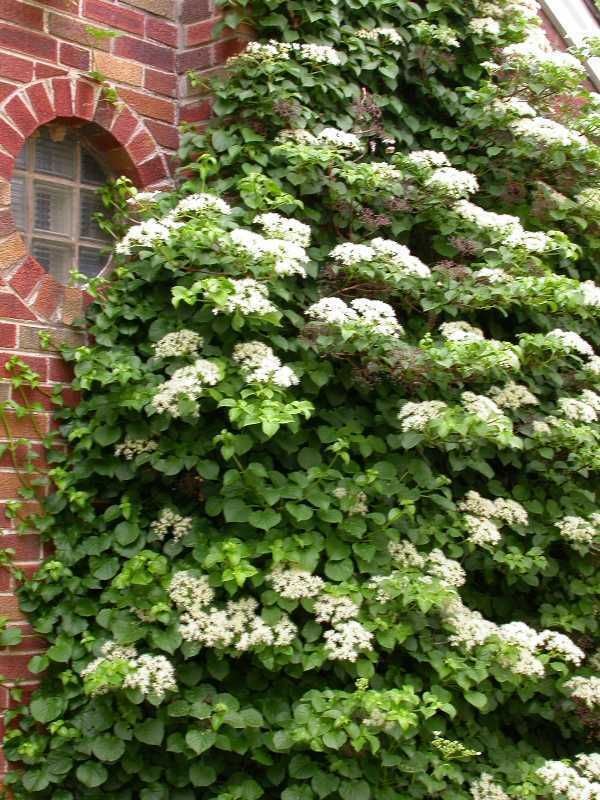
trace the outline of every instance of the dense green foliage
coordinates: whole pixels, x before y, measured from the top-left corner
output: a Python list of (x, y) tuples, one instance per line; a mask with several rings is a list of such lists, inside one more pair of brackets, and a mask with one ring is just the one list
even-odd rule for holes
[[(254, 0), (251, 14), (260, 44), (232, 61), (227, 76), (213, 84), (216, 120), (206, 132), (184, 135), (180, 192), (130, 198), (133, 227), (117, 247), (118, 267), (88, 313), (93, 344), (67, 351), (83, 401), (59, 415), (69, 451), (54, 453), (54, 492), (38, 525), (56, 551), (21, 592), (22, 606), (51, 647), (31, 665), (47, 676), (6, 737), (6, 753), (26, 768), (11, 775), (15, 798), (142, 800), (321, 800), (489, 800), (598, 797), (599, 764), (586, 758), (600, 727), (597, 644), (598, 530), (594, 481), (598, 470), (599, 360), (594, 354), (600, 291), (592, 281), (598, 266), (598, 99), (585, 90), (578, 62), (546, 56), (529, 30), (532, 12), (516, 3), (295, 0)], [(244, 1), (224, 18), (232, 26), (244, 20)], [(578, 770), (552, 762), (574, 758)], [(565, 128), (575, 102), (581, 113)]]

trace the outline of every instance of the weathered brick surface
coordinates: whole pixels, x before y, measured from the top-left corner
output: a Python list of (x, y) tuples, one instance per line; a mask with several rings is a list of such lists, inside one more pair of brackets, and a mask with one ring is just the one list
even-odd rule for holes
[[(59, 118), (74, 126), (81, 121), (93, 121), (96, 127), (89, 143), (115, 171), (128, 175), (141, 186), (167, 186), (178, 141), (178, 124), (183, 121), (205, 124), (211, 113), (209, 100), (190, 94), (185, 70), (212, 71), (236, 48), (230, 33), (226, 44), (219, 50), (211, 32), (218, 17), (212, 0), (0, 0), (0, 402), (36, 403), (40, 410), (32, 419), (7, 412), (3, 417), (13, 440), (28, 439), (39, 456), (37, 463), (44, 468), (42, 437), (57, 424), (51, 420), (49, 392), (56, 383), (70, 383), (72, 372), (59, 355), (59, 343), (80, 344), (86, 337), (76, 326), (91, 298), (77, 288), (62, 286), (28, 255), (10, 212), (10, 180), (16, 154), (38, 127)], [(0, 455), (0, 547), (13, 548), (18, 566), (29, 576), (52, 551), (33, 532), (19, 533), (17, 523), (8, 512), (8, 505), (17, 495), (22, 480), (15, 470), (25, 459), (25, 448), (20, 446), (13, 455), (8, 450)], [(0, 673), (10, 681), (25, 681), (25, 689), (31, 690), (40, 676), (28, 674), (27, 665), (32, 654), (41, 652), (46, 644), (24, 620), (15, 597), (15, 581), (8, 572), (0, 569), (0, 612), (23, 631), (23, 641), (17, 648), (0, 650)], [(39, 390), (22, 390), (10, 386), (6, 364), (15, 355), (38, 372), (43, 383)], [(120, 101), (114, 105), (101, 98), (101, 86), (86, 76), (91, 70), (116, 90)], [(12, 706), (6, 686), (0, 687), (0, 737), (3, 710)], [(25, 502), (22, 513), (40, 513), (38, 501)], [(76, 405), (78, 394), (67, 388), (63, 395), (65, 402)], [(44, 350), (39, 335), (49, 331), (54, 343)], [(93, 36), (89, 26), (115, 35)], [(7, 441), (6, 429), (0, 424), (0, 446)], [(0, 751), (0, 777), (7, 766)]]

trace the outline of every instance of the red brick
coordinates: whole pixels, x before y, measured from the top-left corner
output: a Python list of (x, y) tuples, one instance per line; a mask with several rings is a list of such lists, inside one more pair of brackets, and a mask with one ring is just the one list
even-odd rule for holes
[(209, 44), (205, 46), (185, 51), (177, 55), (177, 73), (184, 73), (190, 70), (202, 70), (210, 68), (214, 64), (213, 55), (213, 46)]
[(0, 325), (0, 347), (15, 347), (16, 345), (17, 326), (13, 324), (1, 322)]
[(84, 0), (84, 16), (97, 21), (107, 23), (113, 29), (142, 35), (144, 28), (144, 15), (139, 12), (115, 6), (113, 2), (104, 2), (101, 0)]
[(104, 129), (110, 129), (113, 121), (117, 113), (115, 106), (101, 99), (97, 106), (93, 121), (100, 127)]
[[(48, 371), (47, 358), (38, 356), (23, 355), (25, 356), (18, 355), (20, 359), (39, 375), (41, 380), (46, 380)], [(15, 373), (5, 369), (5, 365), (10, 359), (14, 357), (14, 353), (9, 350), (7, 351), (0, 351), (0, 375), (3, 379)], [(2, 435), (0, 426), (0, 437)]]
[(157, 142), (164, 147), (175, 150), (178, 146), (179, 142), (179, 133), (176, 127), (171, 125), (152, 120), (148, 120), (146, 126)]
[(182, 23), (191, 23), (211, 17), (214, 13), (212, 0), (183, 0), (179, 18)]
[[(40, 432), (45, 435), (49, 429), (49, 423), (50, 419), (49, 415), (35, 414), (35, 421), (30, 417), (18, 417), (10, 412), (6, 412), (4, 417), (10, 429), (11, 433), (14, 437), (20, 437), (40, 440)], [(47, 379), (43, 375), (42, 379)]]
[(41, 279), (45, 277), (46, 273), (42, 266), (33, 257), (28, 257), (11, 278), (10, 283), (11, 287), (22, 297), (27, 297), (38, 283)]
[(40, 637), (32, 636), (28, 636), (23, 638), (21, 642), (17, 645), (10, 647), (7, 652), (8, 654), (17, 653), (27, 653), (30, 657), (35, 654), (43, 653), (48, 648), (48, 642)]
[(169, 172), (163, 158), (159, 156), (136, 167), (142, 184), (144, 186), (150, 186), (157, 182), (169, 177)]
[(144, 131), (135, 136), (135, 138), (127, 145), (127, 152), (135, 164), (140, 164), (146, 160), (155, 153), (157, 149), (154, 141), (148, 133)]
[(6, 103), (5, 109), (22, 134), (25, 138), (29, 137), (34, 130), (38, 127), (38, 122), (29, 109), (20, 97), (16, 96)]
[(3, 569), (0, 572), (0, 592), (9, 592), (14, 588), (12, 578), (10, 574), (7, 570)]
[(145, 70), (145, 76), (144, 87), (148, 90), (155, 93), (175, 97), (177, 93), (177, 79), (175, 74), (161, 72), (149, 68)]
[(12, 127), (7, 124), (3, 119), (0, 119), (0, 145), (13, 156), (17, 154), (21, 148), (24, 142), (24, 138)]
[(0, 674), (10, 680), (33, 680), (40, 676), (32, 674), (28, 670), (28, 664), (31, 659), (31, 655), (11, 655), (9, 654), (0, 656)]
[(86, 24), (72, 18), (53, 13), (50, 13), (48, 27), (51, 34), (57, 37), (80, 44), (97, 49), (106, 50), (110, 49), (109, 39), (96, 37), (86, 31)]
[(8, 208), (0, 211), (0, 238), (4, 238), (14, 232), (15, 228), (13, 217), (11, 212)]
[(12, 319), (20, 319), (35, 320), (36, 318), (29, 308), (14, 294), (5, 292), (0, 292), (0, 317)]
[[(51, 386), (46, 386), (39, 389), (32, 389), (27, 387), (11, 388), (11, 397), (16, 401), (29, 406), (38, 405), (48, 411), (52, 411), (54, 407), (51, 398)], [(39, 458), (36, 463), (40, 465), (45, 463), (45, 459)]]
[(26, 90), (32, 107), (40, 125), (54, 119), (55, 115), (54, 108), (49, 98), (45, 87), (41, 84), (37, 83)]
[(11, 94), (15, 91), (15, 87), (13, 83), (0, 82), (0, 102), (4, 100)]
[(247, 39), (237, 38), (217, 41), (214, 45), (214, 64), (222, 64), (229, 58), (234, 56), (244, 51), (248, 43)]
[[(17, 497), (19, 490), (23, 485), (18, 475), (12, 471), (2, 471), (0, 474), (0, 497), (5, 498), (13, 498)], [(5, 547), (4, 537), (0, 537), (0, 543)], [(0, 609), (0, 614), (4, 613)]]
[(41, 281), (39, 285), (36, 299), (33, 306), (37, 313), (46, 318), (52, 318), (58, 308), (64, 289), (51, 275), (46, 275)]
[(130, 110), (126, 108), (119, 115), (115, 121), (111, 129), (111, 133), (117, 140), (120, 144), (126, 144), (131, 138), (139, 124), (138, 118)]
[(14, 167), (14, 161), (13, 157), (0, 153), (0, 175), (2, 178), (9, 179), (11, 178)]
[(204, 99), (192, 103), (180, 109), (180, 120), (184, 122), (206, 122), (212, 117), (212, 104), (210, 99)]
[(0, 7), (0, 18), (33, 30), (43, 30), (43, 10), (24, 3), (17, 0), (2, 0)]
[(146, 17), (146, 37), (163, 43), (171, 47), (176, 47), (178, 43), (178, 27), (171, 23), (152, 17)]
[(142, 64), (144, 64), (168, 71), (173, 71), (175, 68), (175, 56), (174, 51), (170, 48), (151, 43), (127, 36), (122, 36), (115, 40), (114, 50), (114, 54), (135, 60)]
[(138, 92), (128, 89), (121, 89), (119, 93), (124, 102), (140, 114), (149, 117), (169, 122), (175, 122), (175, 106), (174, 102)]
[[(35, 451), (35, 459), (36, 467), (47, 466), (47, 461), (45, 457), (45, 448), (41, 445), (36, 446), (29, 444), (28, 446), (22, 445), (15, 447), (12, 453), (7, 451), (0, 457), (0, 467), (11, 468), (11, 467), (20, 468), (24, 466), (33, 456), (31, 450)], [(26, 401), (30, 404), (34, 403), (38, 403), (42, 404), (42, 398), (45, 405), (47, 399), (41, 393), (37, 392), (33, 395), (30, 390), (26, 391), (24, 386), (21, 390), (16, 390), (13, 386), (12, 391), (13, 399), (21, 403)], [(0, 438), (3, 438), (4, 432), (0, 431)], [(53, 406), (46, 409), (50, 411)]]
[(57, 42), (50, 36), (34, 32), (4, 24), (0, 24), (0, 47), (6, 48), (51, 61), (55, 61), (57, 53)]
[(66, 70), (53, 66), (37, 62), (35, 66), (35, 75), (36, 79), (44, 79), (52, 77), (62, 76), (68, 74)]
[(206, 20), (192, 24), (187, 26), (185, 32), (185, 41), (187, 47), (192, 47), (201, 44), (211, 42), (213, 39), (212, 31), (219, 18), (211, 18)]
[(78, 118), (92, 120), (94, 116), (98, 95), (97, 89), (92, 84), (82, 81), (78, 81), (76, 87), (75, 113)]
[(33, 65), (30, 61), (4, 53), (0, 54), (0, 76), (21, 82), (30, 82), (33, 77)]
[(61, 359), (57, 358), (48, 358), (49, 372), (49, 380), (56, 382), (69, 382), (72, 380), (73, 376), (72, 368)]
[(60, 46), (59, 58), (60, 62), (69, 66), (82, 70), (90, 70), (90, 51), (80, 47), (66, 43), (61, 43)]
[(57, 78), (52, 80), (52, 84), (54, 96), (54, 107), (56, 116), (59, 117), (63, 116), (70, 117), (74, 114), (73, 106), (72, 89), (71, 81), (66, 78)]

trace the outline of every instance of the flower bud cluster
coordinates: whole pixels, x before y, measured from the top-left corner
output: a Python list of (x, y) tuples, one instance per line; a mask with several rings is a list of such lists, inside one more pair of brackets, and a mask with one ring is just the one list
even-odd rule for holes
[[(161, 385), (152, 399), (151, 404), (158, 413), (166, 413), (176, 418), (181, 415), (179, 401), (183, 399), (194, 401), (198, 400), (207, 386), (213, 386), (220, 382), (222, 378), (221, 370), (215, 363), (199, 358), (193, 365), (177, 369), (170, 378)], [(198, 411), (197, 406), (194, 414), (197, 415)]]
[(116, 456), (121, 456), (128, 460), (132, 460), (137, 456), (142, 454), (155, 452), (158, 448), (158, 444), (155, 440), (137, 439), (132, 439), (126, 438), (123, 442), (116, 446), (114, 451)]
[(269, 346), (257, 341), (251, 341), (236, 345), (233, 352), (233, 361), (241, 365), (245, 379), (250, 383), (269, 383), (284, 388), (288, 388), (299, 383), (299, 379), (290, 367), (282, 365), (280, 360)]
[(154, 353), (157, 358), (166, 358), (183, 356), (193, 354), (199, 351), (203, 344), (203, 339), (200, 335), (193, 331), (185, 329), (169, 333), (162, 337), (154, 346)]
[(164, 508), (160, 513), (159, 518), (150, 525), (151, 530), (159, 540), (163, 540), (169, 533), (174, 541), (178, 541), (191, 532), (194, 520), (190, 517), (185, 517), (175, 512), (169, 508)]

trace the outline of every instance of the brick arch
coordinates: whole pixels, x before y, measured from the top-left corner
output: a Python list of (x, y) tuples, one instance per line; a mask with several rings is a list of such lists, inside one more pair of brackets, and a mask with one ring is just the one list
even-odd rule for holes
[(69, 325), (82, 313), (86, 300), (85, 294), (81, 289), (62, 286), (28, 253), (15, 227), (10, 208), (10, 182), (16, 157), (26, 140), (41, 126), (57, 120), (68, 126), (93, 126), (90, 141), (116, 174), (126, 174), (140, 188), (164, 186), (170, 183), (169, 167), (164, 154), (138, 115), (122, 103), (112, 104), (102, 99), (99, 85), (81, 78), (59, 77), (37, 81), (17, 90), (7, 97), (0, 106), (0, 283), (16, 294), (15, 301), (25, 306), (32, 319)]

